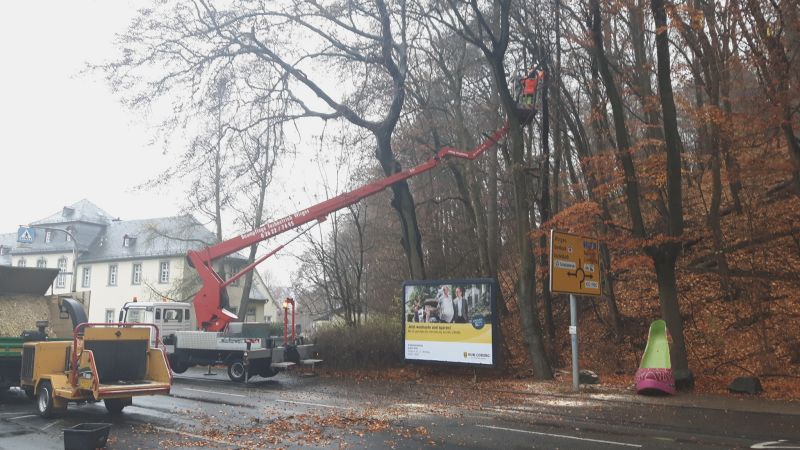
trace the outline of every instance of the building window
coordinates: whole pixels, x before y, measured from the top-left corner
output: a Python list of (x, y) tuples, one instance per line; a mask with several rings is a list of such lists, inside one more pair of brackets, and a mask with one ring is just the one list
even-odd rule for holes
[(108, 285), (111, 286), (116, 286), (117, 284), (118, 265), (114, 264), (110, 265), (109, 264), (108, 277)]
[(45, 233), (45, 243), (50, 243), (52, 239), (52, 231), (50, 230), (46, 230)]
[[(237, 279), (230, 284), (233, 286), (239, 286), (241, 278), (239, 278)], [(235, 275), (237, 274), (239, 270), (237, 268), (233, 267), (231, 267), (232, 274)]]
[(0, 256), (6, 255), (8, 252), (8, 248), (4, 246), (0, 245)]
[(272, 316), (265, 316), (265, 322), (270, 323), (272, 322)]
[(105, 322), (107, 323), (111, 323), (115, 322), (115, 310), (113, 309), (106, 309), (105, 312)]
[(140, 263), (133, 263), (132, 268), (132, 283), (133, 285), (137, 285), (141, 284), (142, 264)]
[(67, 227), (65, 235), (66, 235), (66, 241), (71, 243), (72, 239), (71, 233), (74, 233), (74, 229), (71, 227)]
[(26, 267), (26, 260), (24, 258), (20, 258), (17, 263), (17, 266), (20, 267)]
[(130, 247), (134, 245), (136, 241), (136, 237), (134, 236), (125, 235), (123, 238), (123, 247)]
[(59, 273), (56, 279), (56, 287), (62, 288), (65, 287), (65, 274), (67, 266), (67, 259), (64, 257), (60, 257), (57, 263), (59, 269)]
[(47, 261), (46, 259), (42, 257), (37, 260), (37, 264), (36, 267), (39, 268), (46, 268), (47, 266)]
[(169, 261), (161, 261), (159, 264), (159, 282), (162, 283), (168, 283), (169, 281)]
[(256, 308), (254, 307), (248, 307), (246, 317), (246, 321), (255, 322), (256, 318)]
[(90, 287), (91, 279), (91, 267), (84, 267), (82, 273), (82, 287), (86, 288)]

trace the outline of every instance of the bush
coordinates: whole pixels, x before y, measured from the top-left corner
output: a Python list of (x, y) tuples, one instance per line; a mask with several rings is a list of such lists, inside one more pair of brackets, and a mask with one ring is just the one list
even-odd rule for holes
[(336, 369), (356, 369), (389, 367), (401, 365), (403, 359), (402, 324), (400, 318), (385, 316), (371, 317), (360, 326), (350, 327), (342, 323), (328, 325), (316, 331), (313, 338), (315, 349), (328, 367)]

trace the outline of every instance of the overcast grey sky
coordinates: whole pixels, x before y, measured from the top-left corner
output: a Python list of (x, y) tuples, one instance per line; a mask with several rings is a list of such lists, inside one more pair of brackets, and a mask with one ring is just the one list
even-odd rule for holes
[(4, 24), (0, 29), (3, 63), (0, 79), (0, 121), (2, 131), (2, 213), (0, 217), (0, 232), (15, 232), (19, 224), (39, 219), (60, 210), (62, 206), (87, 198), (111, 214), (126, 219), (173, 215), (178, 211), (174, 199), (155, 193), (134, 191), (133, 187), (160, 172), (169, 162), (158, 147), (147, 145), (151, 135), (145, 123), (122, 106), (99, 75), (81, 75), (80, 71), (87, 62), (100, 62), (114, 53), (113, 34), (124, 29), (136, 10), (134, 2), (89, 0), (53, 1), (40, 2), (5, 2), (3, 6)]
[[(47, 216), (60, 210), (63, 206), (86, 198), (113, 215), (126, 220), (168, 216), (180, 213), (184, 192), (179, 188), (163, 192), (138, 191), (133, 188), (162, 172), (182, 149), (172, 149), (165, 155), (162, 146), (149, 144), (154, 134), (146, 118), (137, 116), (121, 104), (100, 74), (80, 74), (87, 62), (100, 63), (115, 56), (114, 34), (125, 30), (138, 8), (150, 1), (114, 0), (51, 0), (39, 2), (3, 2), (4, 23), (0, 30), (3, 69), (0, 73), (0, 165), (3, 183), (1, 194), (0, 233), (16, 232), (18, 226)], [(292, 194), (287, 177), (283, 180), (272, 195), (285, 210), (274, 214), (288, 214), (321, 199), (308, 190), (307, 179), (298, 181), (305, 186), (300, 194)], [(259, 270), (269, 270), (280, 283), (287, 283), (293, 260), (287, 253), (283, 257), (259, 266)], [(290, 161), (281, 169), (283, 173), (299, 173), (295, 164), (307, 164), (308, 158), (301, 158), (302, 163)]]

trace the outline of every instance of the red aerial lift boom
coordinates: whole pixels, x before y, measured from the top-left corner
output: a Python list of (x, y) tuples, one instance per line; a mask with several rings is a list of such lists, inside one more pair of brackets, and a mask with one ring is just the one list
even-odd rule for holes
[[(332, 198), (285, 217), (263, 225), (258, 228), (214, 245), (197, 251), (189, 250), (187, 256), (190, 265), (196, 269), (204, 285), (194, 297), (195, 315), (199, 327), (206, 331), (223, 331), (229, 322), (237, 321), (237, 316), (222, 307), (221, 300), (223, 289), (244, 275), (266, 259), (278, 252), (290, 242), (284, 243), (247, 266), (225, 281), (212, 267), (212, 261), (232, 254), (252, 245), (313, 221), (324, 221), (329, 214), (349, 206), (382, 191), (397, 182), (402, 181), (435, 168), (445, 157), (454, 157), (473, 160), (482, 154), (507, 134), (509, 127), (507, 122), (472, 150), (466, 152), (457, 150), (451, 147), (445, 147), (429, 160), (417, 166), (404, 170), (351, 191)], [(523, 123), (529, 123), (535, 113), (531, 105), (520, 108)], [(536, 76), (536, 83), (540, 80), (542, 76)]]

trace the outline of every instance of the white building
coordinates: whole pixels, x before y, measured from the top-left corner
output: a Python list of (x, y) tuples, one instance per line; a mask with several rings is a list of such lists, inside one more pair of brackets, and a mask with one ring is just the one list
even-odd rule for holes
[[(84, 199), (48, 217), (31, 223), (34, 228), (34, 238), (31, 244), (17, 244), (17, 233), (0, 234), (0, 264), (28, 267), (45, 267), (62, 269), (51, 289), (53, 294), (71, 293), (73, 285), (76, 291), (91, 291), (88, 315), (90, 322), (116, 321), (121, 305), (136, 298), (140, 301), (190, 301), (200, 286), (199, 278), (186, 261), (186, 252), (191, 249), (199, 249), (214, 243), (216, 236), (190, 215), (161, 218), (123, 221), (112, 217), (94, 204)], [(274, 301), (260, 276), (255, 271), (246, 320), (264, 322), (267, 316), (274, 320), (278, 315)], [(246, 265), (246, 258), (240, 254), (235, 254), (222, 260), (216, 270), (223, 276), (233, 274)], [(243, 277), (227, 287), (231, 311), (236, 312), (242, 296)], [(76, 273), (78, 277), (73, 280), (74, 255), (77, 255)]]

